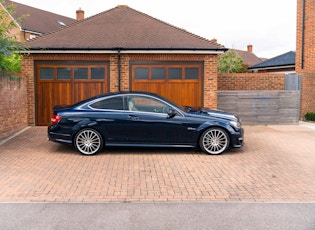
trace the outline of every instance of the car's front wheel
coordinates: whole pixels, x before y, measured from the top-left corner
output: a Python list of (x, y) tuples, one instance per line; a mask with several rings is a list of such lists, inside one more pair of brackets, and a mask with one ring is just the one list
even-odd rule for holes
[(84, 130), (80, 130), (76, 135), (74, 141), (75, 148), (81, 153), (85, 155), (91, 155), (96, 153), (103, 149), (103, 141), (102, 137), (98, 131), (91, 129), (82, 129)]
[(222, 153), (229, 148), (230, 139), (228, 133), (224, 130), (220, 128), (216, 127), (212, 128), (210, 128), (205, 131), (204, 132), (201, 136), (200, 140), (199, 141), (200, 149), (207, 154), (217, 155)]

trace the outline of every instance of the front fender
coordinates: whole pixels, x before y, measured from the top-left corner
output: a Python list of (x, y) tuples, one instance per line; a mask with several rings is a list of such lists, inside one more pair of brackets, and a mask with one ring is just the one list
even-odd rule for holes
[(197, 128), (197, 131), (201, 133), (205, 130), (212, 127), (220, 127), (225, 129), (230, 133), (234, 133), (235, 131), (230, 125), (224, 122), (216, 121), (210, 121), (206, 122), (201, 125)]

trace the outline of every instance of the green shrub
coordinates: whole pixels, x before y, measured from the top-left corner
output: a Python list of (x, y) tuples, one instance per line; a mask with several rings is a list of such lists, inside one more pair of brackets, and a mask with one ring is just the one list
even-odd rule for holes
[(305, 115), (305, 119), (309, 121), (315, 121), (315, 112), (307, 112)]

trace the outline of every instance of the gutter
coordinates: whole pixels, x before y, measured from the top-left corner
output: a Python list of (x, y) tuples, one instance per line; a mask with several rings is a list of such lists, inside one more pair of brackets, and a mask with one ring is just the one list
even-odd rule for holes
[(126, 54), (166, 54), (170, 53), (175, 54), (222, 54), (228, 50), (224, 48), (218, 49), (208, 49), (186, 48), (113, 48), (109, 49), (99, 48), (69, 48), (62, 47), (58, 48), (47, 48), (49, 49), (41, 48), (30, 48), (29, 50), (21, 51), (21, 53), (30, 54), (34, 54), (38, 53), (43, 54), (55, 54), (59, 53), (63, 54), (67, 54), (71, 53), (76, 54), (88, 53), (95, 54), (111, 54), (115, 53)]
[(118, 90), (120, 93), (121, 89), (121, 59), (120, 61), (121, 55), (119, 47), (118, 49)]
[(294, 65), (284, 65), (280, 66), (271, 66), (267, 67), (269, 66), (257, 68), (247, 68), (250, 70), (259, 70), (274, 69), (280, 69), (293, 68), (296, 66)]

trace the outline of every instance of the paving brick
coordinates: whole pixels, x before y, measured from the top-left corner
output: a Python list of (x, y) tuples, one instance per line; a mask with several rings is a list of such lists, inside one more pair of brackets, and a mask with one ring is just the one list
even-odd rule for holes
[(315, 202), (315, 133), (315, 129), (304, 125), (290, 126), (245, 126), (245, 139), (246, 145), (240, 149), (233, 149), (224, 154), (217, 156), (206, 155), (198, 151), (187, 149), (123, 149), (115, 148), (107, 149), (95, 156), (82, 156), (70, 146), (46, 141), (46, 127), (32, 127), (21, 134), (0, 145), (0, 202), (137, 202), (141, 201), (150, 202), (198, 201), (265, 202)]

